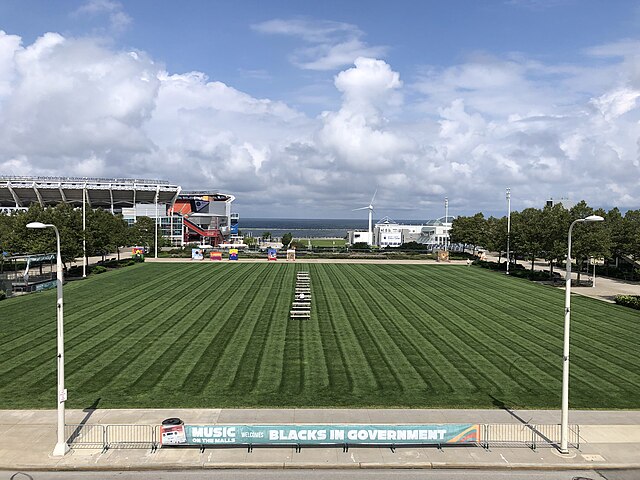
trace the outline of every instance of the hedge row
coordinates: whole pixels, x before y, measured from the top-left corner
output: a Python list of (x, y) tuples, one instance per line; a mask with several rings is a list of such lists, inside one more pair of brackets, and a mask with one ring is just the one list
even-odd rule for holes
[(636, 295), (617, 295), (613, 298), (617, 304), (621, 305), (635, 309), (640, 310), (640, 296)]

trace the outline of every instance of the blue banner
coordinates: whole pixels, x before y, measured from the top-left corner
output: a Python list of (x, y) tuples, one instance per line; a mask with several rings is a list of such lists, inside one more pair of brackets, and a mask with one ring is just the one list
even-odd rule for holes
[(162, 427), (162, 444), (191, 446), (236, 444), (271, 445), (395, 445), (446, 444), (474, 444), (480, 441), (480, 429), (478, 424), (439, 424), (417, 425), (382, 425), (378, 424), (366, 425), (359, 424), (343, 425), (289, 425), (183, 425)]

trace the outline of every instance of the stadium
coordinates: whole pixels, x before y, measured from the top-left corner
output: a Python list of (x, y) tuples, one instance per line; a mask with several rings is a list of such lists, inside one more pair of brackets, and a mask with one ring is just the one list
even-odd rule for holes
[(0, 211), (7, 214), (20, 210), (26, 210), (31, 204), (38, 204), (43, 207), (66, 203), (75, 207), (100, 208), (121, 214), (130, 225), (136, 222), (136, 217), (145, 216), (155, 219), (160, 234), (176, 246), (183, 246), (188, 243), (199, 242), (216, 246), (229, 240), (231, 236), (238, 233), (238, 214), (230, 212), (235, 196), (214, 190), (196, 191), (185, 191), (179, 186), (163, 180), (111, 178), (18, 176), (0, 176)]

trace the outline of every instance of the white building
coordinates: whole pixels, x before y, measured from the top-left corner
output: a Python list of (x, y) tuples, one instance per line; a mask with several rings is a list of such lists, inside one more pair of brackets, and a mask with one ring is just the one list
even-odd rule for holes
[(372, 241), (370, 232), (366, 231), (348, 231), (348, 243), (352, 245), (356, 243), (365, 243), (372, 246)]
[(385, 217), (375, 224), (373, 231), (373, 244), (381, 248), (390, 247), (399, 247), (403, 242), (403, 237), (402, 226), (388, 217)]
[(449, 249), (450, 241), (449, 232), (455, 217), (450, 216), (448, 217), (443, 217), (430, 221), (424, 226), (422, 228), (420, 236), (415, 242), (425, 245), (432, 250), (445, 249)]
[(425, 224), (401, 224), (387, 217), (385, 217), (377, 222), (373, 228), (373, 238), (369, 242), (369, 232), (363, 231), (348, 231), (348, 242), (352, 244), (361, 242), (376, 246), (380, 248), (393, 247), (398, 247), (405, 243), (414, 242), (424, 244), (426, 249), (444, 249), (449, 240), (449, 232), (454, 217), (442, 217), (436, 220), (429, 221)]

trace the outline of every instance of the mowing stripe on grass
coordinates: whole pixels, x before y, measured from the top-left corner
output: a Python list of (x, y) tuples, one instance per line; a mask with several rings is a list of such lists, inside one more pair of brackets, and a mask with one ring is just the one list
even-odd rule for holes
[(326, 268), (318, 269), (314, 279), (314, 285), (315, 297), (324, 296), (325, 304), (327, 308), (326, 312), (319, 311), (319, 315), (325, 315), (329, 316), (331, 324), (339, 349), (342, 360), (347, 370), (352, 373), (349, 377), (351, 384), (350, 391), (355, 392), (377, 390), (380, 386), (370, 365), (366, 360), (362, 347), (348, 320), (348, 316), (341, 301), (342, 292), (338, 291), (331, 281)]
[[(338, 332), (330, 311), (326, 292), (319, 283), (314, 289), (315, 293), (312, 309), (315, 313), (315, 318), (317, 318), (320, 341), (323, 352), (323, 363), (326, 367), (328, 374), (328, 383), (327, 388), (332, 391), (339, 389), (343, 389), (347, 391), (352, 391), (353, 385), (352, 372), (348, 365), (345, 352), (338, 339)], [(311, 265), (311, 272), (320, 277), (321, 271), (315, 265)]]
[[(65, 285), (65, 314), (68, 408), (82, 408), (100, 399), (100, 407), (203, 407), (284, 406), (489, 407), (505, 403), (513, 407), (559, 408), (560, 402), (563, 291), (475, 268), (434, 265), (308, 265), (314, 283), (311, 321), (290, 321), (288, 315), (298, 264), (199, 263), (137, 265)], [(634, 311), (575, 296), (572, 321), (571, 407), (576, 408), (638, 408), (640, 404), (640, 361), (636, 347), (640, 340), (640, 315)], [(0, 408), (55, 407), (55, 291), (0, 302), (0, 375)]]

